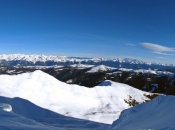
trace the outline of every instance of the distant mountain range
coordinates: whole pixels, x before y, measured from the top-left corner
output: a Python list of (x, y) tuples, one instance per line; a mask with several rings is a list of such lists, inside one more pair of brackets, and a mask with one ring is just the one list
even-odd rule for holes
[(7, 54), (3, 54), (1, 55), (0, 56), (0, 65), (3, 66), (34, 66), (38, 65), (43, 66), (62, 65), (64, 66), (69, 65), (77, 64), (79, 63), (83, 64), (98, 65), (106, 65), (111, 67), (122, 68), (141, 69), (149, 69), (147, 68), (154, 69), (170, 69), (175, 68), (175, 64), (161, 64), (157, 63), (145, 62), (140, 60), (129, 58), (112, 58), (114, 59), (108, 58), (98, 58), (80, 57), (76, 57), (58, 56), (54, 56), (38, 55), (34, 55), (16, 54), (11, 54), (5, 55)]

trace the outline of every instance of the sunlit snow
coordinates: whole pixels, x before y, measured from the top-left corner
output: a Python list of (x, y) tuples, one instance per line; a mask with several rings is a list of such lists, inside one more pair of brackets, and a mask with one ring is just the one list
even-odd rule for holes
[[(39, 106), (67, 116), (69, 116), (103, 123), (110, 124), (119, 117), (121, 111), (130, 107), (124, 100), (129, 100), (129, 95), (138, 102), (141, 103), (148, 99), (143, 95), (148, 93), (141, 91), (124, 84), (116, 83), (111, 81), (106, 81), (99, 86), (92, 88), (88, 88), (81, 86), (75, 85), (71, 85), (64, 83), (45, 73), (41, 71), (37, 70), (37, 71), (30, 73), (25, 73), (12, 76), (6, 75), (0, 75), (0, 88), (1, 96), (9, 97), (13, 98), (14, 97), (18, 97), (26, 99)], [(104, 86), (104, 85), (107, 82), (108, 84)]]
[(175, 113), (174, 109), (175, 107), (175, 97), (173, 96), (168, 96), (160, 95), (149, 102), (147, 103), (141, 104), (126, 110), (124, 110), (120, 116), (120, 118), (113, 123), (110, 130), (175, 130), (175, 125), (174, 121)]

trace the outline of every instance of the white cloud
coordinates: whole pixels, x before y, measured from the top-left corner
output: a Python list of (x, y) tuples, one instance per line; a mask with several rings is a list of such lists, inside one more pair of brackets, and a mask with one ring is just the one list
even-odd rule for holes
[(137, 46), (134, 44), (127, 44), (125, 45), (132, 46)]
[(173, 55), (175, 54), (161, 52), (152, 52), (154, 53), (162, 55)]
[(157, 54), (164, 55), (175, 55), (171, 53), (174, 52), (175, 52), (175, 49), (174, 48), (166, 47), (161, 45), (150, 43), (140, 43), (143, 47), (152, 51), (154, 51), (152, 52)]

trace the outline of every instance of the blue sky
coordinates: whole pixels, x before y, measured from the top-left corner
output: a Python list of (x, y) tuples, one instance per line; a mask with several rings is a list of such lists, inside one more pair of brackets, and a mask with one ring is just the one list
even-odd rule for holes
[(127, 57), (140, 59), (145, 61), (169, 63), (175, 63), (175, 14), (174, 16), (175, 8), (175, 0), (94, 0), (1, 0), (0, 9), (0, 54), (9, 54), (13, 53), (34, 54), (57, 55), (77, 56), (100, 57), (107, 57), (111, 58), (120, 57), (124, 58)]

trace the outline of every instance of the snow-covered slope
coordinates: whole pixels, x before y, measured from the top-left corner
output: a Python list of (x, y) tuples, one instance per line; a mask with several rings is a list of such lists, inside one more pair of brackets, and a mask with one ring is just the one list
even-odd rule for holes
[(45, 125), (43, 125), (43, 124), (27, 118), (25, 118), (22, 116), (15, 113), (3, 111), (4, 110), (0, 108), (0, 130), (67, 130), (63, 128), (56, 127)]
[[(99, 86), (92, 88), (87, 88), (82, 86), (74, 85), (70, 85), (59, 81), (53, 77), (39, 70), (31, 73), (25, 73), (17, 75), (12, 76), (6, 75), (0, 75), (0, 92), (1, 96), (9, 97), (13, 98), (14, 97), (18, 97), (26, 99), (39, 106), (53, 111), (64, 115), (78, 118), (83, 119), (87, 119), (93, 121), (110, 124), (116, 119), (118, 118), (122, 110), (126, 109), (131, 107), (132, 103), (141, 103), (146, 100), (150, 100), (144, 95), (148, 95), (150, 93), (143, 92), (124, 84), (116, 83), (111, 81), (106, 81)], [(103, 86), (107, 82), (107, 86)]]
[(99, 72), (108, 71), (116, 69), (117, 68), (113, 68), (108, 66), (103, 65), (99, 65), (94, 67), (93, 67), (88, 71), (86, 72), (88, 73), (92, 73)]
[(141, 104), (126, 110), (124, 110), (120, 116), (120, 118), (113, 123), (111, 129), (109, 130), (175, 130), (175, 125), (174, 121), (175, 113), (174, 109), (175, 107), (175, 97), (173, 96), (166, 96), (163, 95), (159, 96), (147, 103)]
[(1, 97), (0, 95), (0, 130), (49, 130), (98, 130), (107, 130), (109, 127), (109, 125), (94, 122), (86, 120), (78, 119), (61, 115), (43, 108), (37, 106), (26, 100), (19, 98), (11, 98)]

